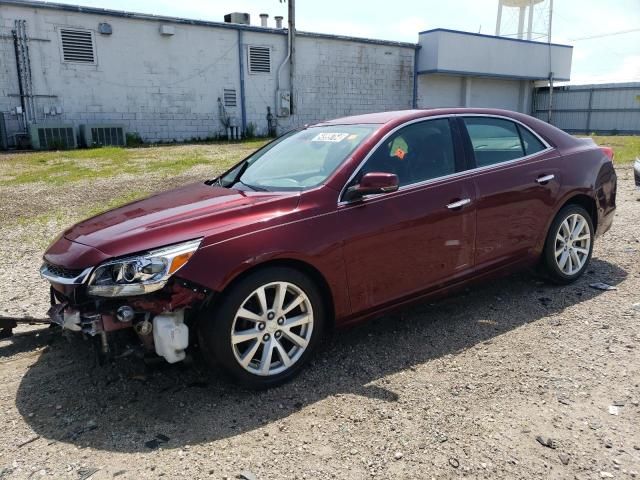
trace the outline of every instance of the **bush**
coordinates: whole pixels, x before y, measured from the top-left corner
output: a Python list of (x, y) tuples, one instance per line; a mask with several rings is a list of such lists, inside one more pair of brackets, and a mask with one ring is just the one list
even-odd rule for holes
[(247, 124), (245, 131), (245, 138), (255, 138), (256, 136), (256, 125), (251, 122)]
[(138, 147), (144, 145), (144, 142), (140, 135), (136, 132), (131, 132), (133, 133), (127, 133), (126, 136), (126, 146), (129, 147)]

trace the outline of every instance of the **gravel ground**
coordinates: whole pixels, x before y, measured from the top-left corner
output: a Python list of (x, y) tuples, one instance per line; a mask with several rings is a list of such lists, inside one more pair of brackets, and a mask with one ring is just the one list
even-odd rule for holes
[[(122, 359), (115, 365), (97, 367), (89, 344), (76, 337), (68, 341), (48, 328), (21, 326), (13, 339), (0, 341), (0, 478), (233, 478), (260, 479), (387, 478), (408, 479), (439, 478), (640, 478), (640, 196), (632, 187), (632, 169), (619, 166), (618, 214), (611, 232), (597, 242), (590, 270), (579, 282), (564, 288), (549, 286), (527, 272), (465, 291), (439, 303), (420, 305), (335, 335), (298, 379), (283, 387), (260, 393), (242, 391), (216, 375), (204, 374), (200, 363), (148, 368), (135, 359)], [(0, 246), (0, 314), (43, 316), (47, 306), (47, 286), (36, 276), (43, 245), (62, 225), (76, 219), (69, 213), (48, 222), (0, 222), (4, 242)], [(68, 204), (70, 213), (88, 197), (77, 188), (57, 192), (33, 185), (21, 192), (4, 190), (3, 200), (50, 208)], [(130, 178), (90, 185), (91, 198), (109, 198), (133, 186)], [(597, 280), (618, 286), (616, 291), (599, 291), (588, 286)], [(200, 173), (192, 170), (174, 182), (181, 183)]]

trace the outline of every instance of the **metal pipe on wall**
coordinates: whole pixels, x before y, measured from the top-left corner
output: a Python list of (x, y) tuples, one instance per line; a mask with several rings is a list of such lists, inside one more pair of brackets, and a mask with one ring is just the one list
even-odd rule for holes
[(290, 66), (289, 71), (290, 83), (290, 115), (294, 115), (294, 77), (295, 55), (295, 0), (288, 0), (289, 43), (290, 57)]
[(418, 103), (417, 99), (418, 85), (418, 71), (419, 51), (421, 47), (417, 45), (414, 51), (413, 80), (412, 103), (412, 108), (416, 110)]
[(275, 112), (276, 116), (280, 116), (280, 107), (279, 109), (280, 100), (279, 96), (280, 90), (280, 79), (282, 70), (289, 61), (291, 57), (291, 52), (290, 29), (287, 38), (287, 54), (285, 58), (279, 66), (276, 73), (276, 81), (275, 104)]
[(23, 79), (21, 73), (19, 48), (18, 33), (15, 28), (12, 32), (14, 43), (14, 47), (18, 80), (19, 93), (22, 111), (23, 120), (25, 128), (26, 129), (27, 120), (26, 115), (26, 104), (24, 91), (23, 84)]
[(533, 24), (534, 4), (534, 0), (530, 0), (529, 6), (528, 9), (528, 27), (527, 38), (528, 40), (532, 40), (533, 32)]
[(242, 46), (243, 38), (243, 33), (242, 29), (238, 29), (238, 45), (239, 67), (240, 91), (241, 124), (242, 130), (243, 131), (239, 134), (243, 136), (246, 129), (247, 122), (246, 121), (245, 89), (244, 76), (244, 67), (243, 44)]
[(549, 77), (549, 94), (547, 123), (551, 124), (552, 123), (553, 101), (553, 72), (550, 72)]
[(14, 28), (12, 32), (18, 80), (19, 94), (21, 102), (23, 127), (26, 132), (29, 124), (37, 122), (37, 115), (33, 91), (30, 56), (28, 42), (29, 40), (26, 31), (26, 20), (21, 20), (17, 19), (14, 23)]
[(23, 47), (24, 67), (26, 78), (26, 84), (27, 102), (30, 109), (30, 115), (32, 122), (37, 123), (37, 114), (34, 95), (33, 94), (33, 84), (31, 70), (31, 65), (29, 47), (29, 40), (26, 28), (26, 20), (21, 20), (21, 30)]

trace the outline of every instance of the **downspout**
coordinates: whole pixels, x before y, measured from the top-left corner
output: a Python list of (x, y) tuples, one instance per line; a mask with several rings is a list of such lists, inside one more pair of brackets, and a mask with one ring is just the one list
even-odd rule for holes
[(275, 107), (275, 112), (276, 116), (280, 116), (280, 110), (279, 106), (280, 102), (279, 94), (280, 88), (280, 82), (281, 72), (284, 67), (289, 61), (291, 57), (291, 33), (290, 28), (288, 32), (287, 43), (287, 54), (285, 58), (279, 66), (277, 70), (276, 79)]
[(553, 72), (549, 72), (549, 89), (548, 106), (547, 123), (552, 124), (553, 103), (553, 99), (554, 81)]
[(418, 77), (418, 60), (420, 45), (417, 45), (414, 51), (414, 57), (413, 80), (413, 85), (412, 108), (417, 110), (417, 97), (418, 83), (417, 85)]
[(243, 38), (243, 31), (240, 29), (238, 29), (238, 44), (239, 66), (240, 88), (240, 97), (241, 117), (241, 121), (242, 131), (241, 136), (243, 136), (247, 126), (245, 98), (244, 68), (244, 61), (242, 44)]
[(288, 0), (289, 43), (290, 61), (289, 59), (290, 64), (289, 75), (290, 79), (289, 83), (290, 89), (290, 115), (294, 115), (294, 78), (295, 56), (295, 36), (296, 32), (295, 25), (295, 0)]

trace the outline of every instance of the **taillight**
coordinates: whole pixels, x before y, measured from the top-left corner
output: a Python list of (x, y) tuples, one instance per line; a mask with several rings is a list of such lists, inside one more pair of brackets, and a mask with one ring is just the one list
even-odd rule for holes
[(600, 147), (600, 148), (610, 160), (612, 163), (614, 159), (614, 152), (612, 148), (611, 147), (601, 146)]

